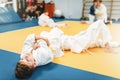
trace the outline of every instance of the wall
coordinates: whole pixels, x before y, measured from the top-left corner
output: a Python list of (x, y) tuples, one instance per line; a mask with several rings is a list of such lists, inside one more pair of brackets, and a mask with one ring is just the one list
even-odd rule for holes
[(17, 0), (13, 0), (9, 1), (5, 0), (0, 0), (0, 7), (6, 7), (4, 6), (12, 4), (13, 9), (14, 7), (15, 13), (17, 10)]
[[(62, 11), (64, 16), (67, 18), (76, 19), (80, 19), (82, 14), (82, 0), (53, 0), (55, 4), (57, 10), (58, 9)], [(52, 0), (45, 0), (46, 4), (47, 3)]]
[(17, 11), (17, 0), (13, 0), (13, 7), (15, 11), (16, 13)]

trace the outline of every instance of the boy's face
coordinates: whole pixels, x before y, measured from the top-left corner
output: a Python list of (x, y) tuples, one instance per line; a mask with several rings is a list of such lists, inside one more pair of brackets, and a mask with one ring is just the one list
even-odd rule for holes
[(101, 2), (97, 1), (97, 6), (100, 6), (101, 4)]
[(94, 6), (97, 6), (97, 2), (93, 2)]
[(44, 12), (46, 13), (44, 14), (48, 16), (50, 14), (48, 12)]
[(35, 68), (36, 66), (35, 61), (32, 54), (30, 53), (26, 53), (20, 61), (22, 63), (28, 65), (28, 66), (33, 67)]

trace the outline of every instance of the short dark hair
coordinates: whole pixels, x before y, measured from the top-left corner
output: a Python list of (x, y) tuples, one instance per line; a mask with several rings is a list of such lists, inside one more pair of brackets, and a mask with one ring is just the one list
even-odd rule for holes
[(34, 67), (30, 67), (23, 63), (19, 62), (18, 62), (15, 69), (15, 74), (16, 78), (22, 79), (27, 78), (29, 78), (32, 74), (34, 70)]
[(93, 2), (99, 2), (97, 1), (102, 2), (102, 0), (101, 0), (93, 0)]

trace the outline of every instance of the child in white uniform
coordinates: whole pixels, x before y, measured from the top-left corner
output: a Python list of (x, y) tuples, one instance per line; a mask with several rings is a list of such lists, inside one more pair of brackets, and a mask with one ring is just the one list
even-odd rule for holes
[(51, 45), (50, 45), (53, 50), (56, 50), (56, 47), (59, 51), (57, 52), (58, 56), (62, 56), (63, 55), (62, 50), (66, 50), (67, 49), (71, 50), (71, 51), (76, 53), (80, 53), (85, 50), (89, 48), (100, 47), (106, 47), (106, 45), (109, 45), (111, 47), (117, 47), (120, 45), (116, 42), (111, 42), (111, 37), (110, 33), (108, 29), (102, 20), (99, 20), (90, 25), (90, 27), (86, 30), (79, 33), (73, 36), (69, 36), (64, 34), (61, 30), (57, 28), (53, 28), (50, 32), (45, 32), (45, 31), (40, 34), (40, 36), (42, 36), (47, 37), (50, 42)]
[(103, 3), (102, 5), (102, 0), (95, 0), (93, 1), (97, 2), (97, 7), (95, 11), (95, 13), (97, 17), (98, 21), (99, 19), (104, 21), (106, 24), (107, 20), (107, 9), (105, 5)]
[(48, 11), (44, 11), (44, 13), (39, 16), (38, 19), (38, 24), (41, 26), (48, 26), (52, 28), (55, 27), (65, 27), (67, 25), (65, 24), (59, 24), (54, 22), (48, 15), (49, 15)]
[(52, 62), (53, 58), (53, 54), (48, 46), (49, 46), (49, 43), (47, 39), (42, 37), (35, 36), (35, 34), (32, 34), (28, 36), (24, 43), (24, 45), (21, 56), (20, 60), (17, 64), (15, 71), (16, 77), (19, 78), (26, 78), (31, 76), (34, 69), (38, 66), (46, 65), (47, 64), (51, 62)]
[(89, 19), (89, 23), (93, 23), (94, 22), (96, 17), (95, 12), (96, 7), (97, 3), (98, 2), (93, 1), (93, 4), (90, 8)]

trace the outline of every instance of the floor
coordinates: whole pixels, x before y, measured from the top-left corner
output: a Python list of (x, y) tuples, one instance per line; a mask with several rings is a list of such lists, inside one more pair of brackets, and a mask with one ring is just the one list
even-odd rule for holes
[[(79, 69), (96, 73), (112, 77), (120, 79), (120, 48), (116, 49), (118, 50), (116, 54), (116, 52), (109, 52), (105, 50), (107, 49), (99, 48), (95, 48), (93, 49), (89, 49), (93, 54), (91, 55), (86, 52), (78, 54), (73, 53), (69, 51), (65, 51), (65, 53), (63, 57), (59, 58), (55, 58), (53, 62), (59, 64), (60, 64), (74, 68)], [(28, 34), (32, 34), (34, 33), (39, 35), (41, 31), (50, 31), (50, 28), (48, 27), (44, 27), (37, 26), (33, 27), (22, 29), (11, 31), (5, 32), (0, 34), (0, 49), (2, 49), (8, 51), (14, 52), (20, 54), (21, 52), (22, 46), (23, 48), (23, 43)], [(60, 29), (64, 31), (65, 34), (72, 35), (79, 33), (79, 32), (87, 29), (89, 25), (90, 24), (82, 24), (81, 22), (77, 21), (63, 21), (58, 23), (67, 23), (68, 25), (67, 27), (61, 28)], [(120, 42), (120, 36), (119, 38), (120, 31), (119, 33), (120, 28), (120, 24), (111, 24), (107, 25), (110, 30), (111, 34), (113, 37), (112, 41), (116, 41)]]

